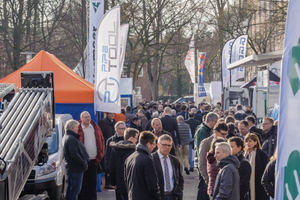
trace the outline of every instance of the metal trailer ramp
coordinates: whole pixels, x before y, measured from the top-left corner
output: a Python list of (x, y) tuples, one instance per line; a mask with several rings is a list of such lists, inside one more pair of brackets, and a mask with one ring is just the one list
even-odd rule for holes
[(3, 127), (0, 130), (0, 200), (14, 200), (18, 199), (21, 192), (34, 165), (43, 146), (47, 136), (52, 130), (51, 126), (54, 113), (52, 113), (53, 102), (52, 101), (52, 88), (20, 88), (5, 110), (0, 117), (0, 125)]

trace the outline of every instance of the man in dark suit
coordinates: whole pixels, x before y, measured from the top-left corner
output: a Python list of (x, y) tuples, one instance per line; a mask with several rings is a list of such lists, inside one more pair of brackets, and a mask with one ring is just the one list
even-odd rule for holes
[(179, 161), (176, 157), (169, 154), (172, 146), (172, 138), (168, 135), (164, 134), (159, 137), (157, 145), (159, 150), (152, 154), (155, 167), (157, 174), (161, 197), (162, 200), (183, 200), (183, 186), (184, 180), (182, 175), (181, 168)]
[(161, 118), (161, 122), (163, 127), (163, 130), (169, 132), (171, 135), (176, 148), (179, 148), (181, 144), (181, 141), (178, 126), (177, 120), (175, 118), (171, 117), (171, 109), (170, 107), (166, 107), (164, 110), (164, 117)]
[(181, 112), (179, 112), (175, 115), (177, 116), (182, 115), (186, 121), (187, 117), (188, 118), (187, 106), (183, 104), (181, 107)]
[[(188, 114), (189, 119), (184, 121), (186, 122), (185, 123), (189, 124), (190, 125), (191, 135), (192, 133), (192, 137), (193, 139), (195, 134), (196, 128), (196, 127), (200, 125), (200, 121), (195, 119), (195, 115), (194, 112), (189, 112), (189, 116)], [(189, 149), (189, 157), (190, 171), (193, 172), (194, 170), (194, 160), (192, 158), (192, 149), (194, 149), (194, 140), (190, 142)]]

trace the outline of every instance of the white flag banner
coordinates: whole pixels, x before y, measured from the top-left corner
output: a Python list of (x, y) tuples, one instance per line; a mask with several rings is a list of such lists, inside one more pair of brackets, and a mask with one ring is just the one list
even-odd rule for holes
[(129, 27), (129, 24), (123, 24), (122, 26), (121, 24), (120, 31), (120, 76), (121, 76), (123, 69), (124, 62), (126, 50), (127, 39)]
[(194, 39), (194, 35), (193, 33), (190, 44), (189, 45), (189, 49), (187, 53), (185, 61), (185, 65), (190, 75), (192, 83), (195, 83), (195, 52)]
[(222, 75), (223, 87), (229, 87), (230, 85), (230, 70), (227, 70), (227, 67), (230, 63), (230, 59), (232, 47), (233, 43), (235, 39), (230, 39), (232, 40), (227, 41), (224, 46), (222, 50)]
[(116, 6), (110, 10), (104, 15), (99, 24), (96, 37), (96, 65), (95, 88), (94, 100), (95, 106), (95, 111), (109, 112), (114, 113), (120, 113), (121, 109), (120, 98), (120, 6)]
[(99, 23), (101, 19), (104, 14), (104, 0), (90, 0), (89, 19), (89, 40), (88, 44), (89, 48), (89, 67), (86, 67), (87, 71), (85, 72), (86, 76), (85, 80), (89, 80), (90, 83), (94, 84), (95, 75), (96, 49), (95, 51), (96, 43), (96, 34)]
[(300, 199), (300, 147), (299, 143), (300, 139), (299, 123), (300, 115), (300, 91), (300, 23), (299, 25), (300, 17), (300, 0), (290, 0), (289, 3), (287, 17), (284, 48), (282, 61), (281, 80), (280, 82), (281, 86), (280, 100), (279, 123), (278, 140), (277, 145), (278, 151), (276, 163), (276, 181), (275, 196), (276, 200), (296, 200)]
[[(242, 35), (235, 39), (235, 40), (232, 45), (231, 55), (230, 59), (230, 63), (233, 63), (244, 58), (245, 58), (247, 49), (247, 43), (248, 35)], [(238, 81), (236, 80), (244, 78), (244, 68), (237, 68), (233, 70), (231, 70), (231, 86), (239, 86), (245, 83), (243, 82), (245, 81)]]

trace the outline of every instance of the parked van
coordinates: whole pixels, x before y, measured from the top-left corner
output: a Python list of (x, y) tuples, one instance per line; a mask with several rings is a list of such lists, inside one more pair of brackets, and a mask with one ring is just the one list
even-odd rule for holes
[(73, 119), (70, 114), (56, 114), (55, 117), (56, 128), (56, 132), (50, 137), (46, 139), (48, 146), (49, 157), (47, 163), (43, 165), (36, 165), (31, 172), (26, 184), (25, 183), (23, 194), (40, 194), (46, 192), (50, 198), (50, 200), (60, 200), (65, 198), (66, 190), (66, 173), (65, 164), (63, 156), (62, 139), (65, 133), (65, 125), (68, 120)]

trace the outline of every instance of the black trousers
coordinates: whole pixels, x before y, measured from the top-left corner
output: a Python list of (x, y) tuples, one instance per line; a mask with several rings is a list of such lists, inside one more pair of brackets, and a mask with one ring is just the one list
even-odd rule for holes
[(199, 178), (199, 183), (198, 187), (197, 200), (209, 200), (209, 197), (207, 193), (207, 187), (208, 187), (205, 182), (199, 171), (198, 170)]
[(96, 189), (97, 179), (97, 166), (95, 163), (95, 158), (94, 160), (90, 160), (88, 164), (88, 170), (84, 172), (81, 191), (78, 196), (78, 200), (97, 200), (97, 193)]
[(128, 194), (126, 193), (119, 193), (115, 191), (116, 196), (116, 200), (128, 200)]

